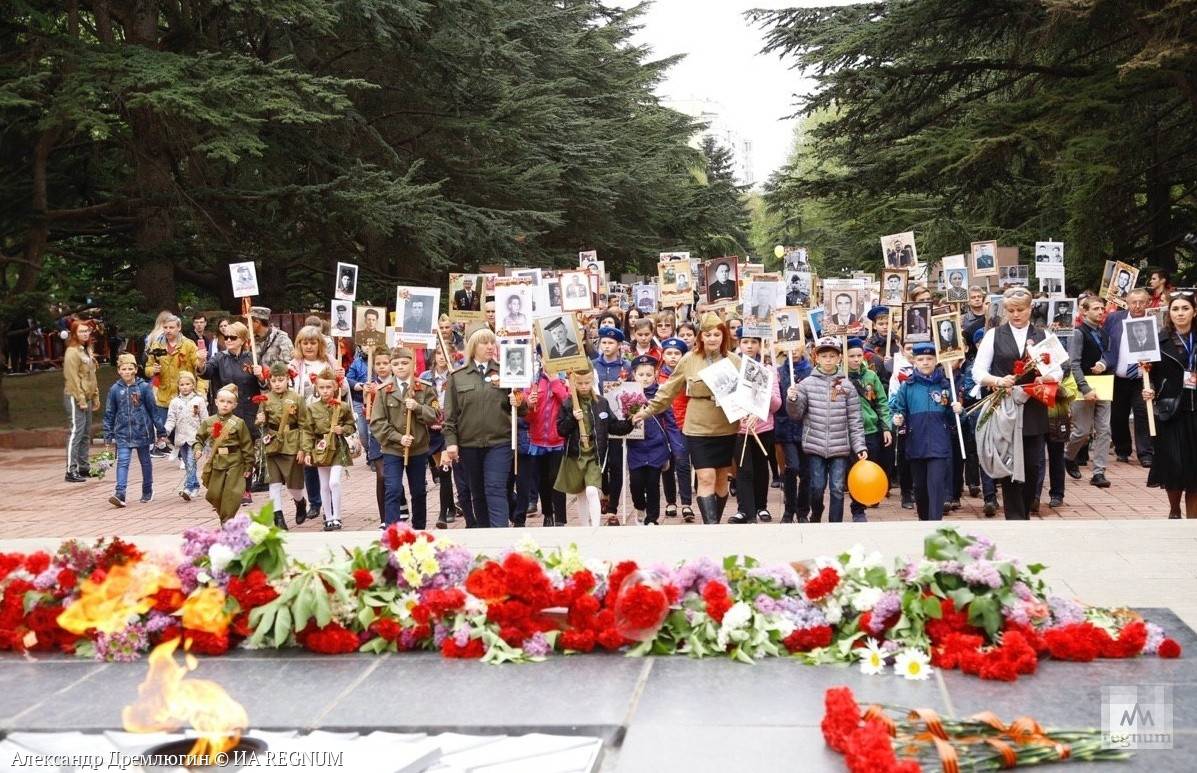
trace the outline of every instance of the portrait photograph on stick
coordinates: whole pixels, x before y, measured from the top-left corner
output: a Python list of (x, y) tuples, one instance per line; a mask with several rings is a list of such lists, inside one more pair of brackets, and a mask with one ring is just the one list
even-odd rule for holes
[(335, 337), (350, 337), (353, 332), (353, 323), (352, 302), (334, 299), (331, 303), (330, 312), (330, 336)]
[(997, 242), (990, 240), (970, 243), (971, 277), (998, 276), (996, 257), (997, 251)]
[(809, 307), (812, 303), (814, 275), (809, 271), (785, 271), (785, 285), (786, 289), (785, 300), (785, 306), (796, 306)]
[(232, 283), (233, 295), (238, 298), (257, 296), (259, 292), (255, 263), (251, 261), (228, 264)]
[(1047, 278), (1064, 279), (1064, 244), (1060, 242), (1036, 242), (1034, 250), (1035, 258), (1035, 273), (1037, 278)]
[(949, 303), (964, 303), (968, 301), (969, 287), (967, 268), (944, 268), (941, 277), (945, 301)]
[(1123, 335), (1131, 360), (1135, 362), (1158, 362), (1161, 357), (1158, 326), (1158, 319), (1155, 315), (1149, 314), (1140, 318), (1127, 317), (1122, 320), (1124, 328)]
[(860, 331), (864, 326), (864, 314), (862, 296), (866, 295), (865, 291), (852, 287), (825, 288), (824, 297), (824, 306), (823, 327), (827, 335), (845, 335)]
[(932, 317), (932, 328), (934, 332), (934, 342), (936, 350), (937, 361), (943, 363), (963, 359), (965, 354), (960, 316), (958, 312), (953, 312), (948, 314), (936, 315)]
[(589, 360), (581, 343), (582, 338), (574, 314), (566, 312), (558, 315), (546, 317), (536, 321), (536, 336), (540, 342), (544, 369), (548, 372), (566, 371), (589, 366)]
[(1126, 297), (1135, 286), (1140, 269), (1120, 261), (1115, 263), (1113, 271), (1105, 290), (1104, 298), (1110, 302), (1122, 308), (1126, 308)]
[(881, 271), (880, 288), (880, 304), (889, 307), (901, 306), (905, 302), (909, 272), (905, 269), (887, 269)]
[(496, 284), (495, 293), (496, 329), (504, 335), (530, 334), (532, 329), (533, 287), (528, 281), (521, 279), (499, 279)]
[(531, 387), (534, 369), (533, 364), (533, 348), (531, 339), (527, 337), (502, 337), (498, 339), (499, 353), (499, 387), (504, 388), (516, 388), (525, 389)]
[(564, 311), (587, 311), (594, 307), (594, 303), (589, 274), (585, 271), (563, 271), (560, 276), (561, 296), (561, 306)]
[(337, 262), (334, 297), (341, 300), (355, 301), (356, 297), (356, 291), (358, 275), (358, 266), (350, 263)]
[(482, 309), (482, 299), (485, 293), (482, 277), (477, 274), (466, 274), (450, 273), (449, 278), (449, 297), (451, 301), (449, 311), (449, 318), (456, 322), (464, 322), (481, 320), (486, 318)]
[(704, 276), (704, 285), (706, 289), (706, 301), (709, 306), (725, 304), (733, 304), (739, 300), (739, 284), (737, 258), (733, 257), (722, 257), (707, 261), (703, 264)]
[(398, 286), (397, 290), (396, 317), (401, 339), (405, 342), (433, 345), (436, 341), (437, 314), (439, 307), (440, 288)]
[(917, 251), (913, 232), (905, 232), (886, 236), (880, 238), (883, 260), (886, 268), (897, 269), (911, 269), (919, 265)]
[(932, 340), (930, 324), (931, 314), (931, 303), (912, 303), (906, 305), (903, 322), (903, 343), (926, 343)]
[(354, 329), (354, 340), (359, 346), (380, 348), (385, 345), (385, 328), (384, 324), (385, 308), (374, 306), (357, 306), (355, 310)]

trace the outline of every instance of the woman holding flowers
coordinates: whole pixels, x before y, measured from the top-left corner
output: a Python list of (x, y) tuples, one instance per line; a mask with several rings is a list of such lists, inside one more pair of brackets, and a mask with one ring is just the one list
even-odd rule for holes
[[(980, 343), (973, 367), (973, 378), (984, 390), (1010, 390), (1017, 412), (1021, 414), (1023, 475), (1019, 481), (1012, 475), (1000, 479), (1004, 512), (1006, 520), (1027, 520), (1037, 493), (1037, 483), (1044, 456), (1044, 441), (1048, 428), (1047, 406), (1033, 399), (1025, 390), (1014, 390), (1015, 386), (1029, 384), (1028, 376), (1034, 376), (1039, 370), (1037, 363), (1027, 364), (1028, 345), (1041, 343), (1047, 334), (1030, 323), (1032, 295), (1026, 288), (1011, 287), (1003, 295), (1003, 306), (1007, 315), (1004, 323), (987, 331)], [(1042, 381), (1057, 380), (1061, 362), (1049, 368), (1043, 368)]]
[(1142, 394), (1145, 401), (1154, 401), (1157, 420), (1154, 462), (1148, 477), (1147, 485), (1166, 489), (1170, 504), (1169, 518), (1180, 519), (1180, 501), (1183, 493), (1186, 518), (1197, 518), (1197, 470), (1192, 463), (1197, 457), (1197, 339), (1193, 324), (1197, 301), (1193, 288), (1171, 293), (1168, 309), (1159, 337), (1161, 360), (1151, 368), (1150, 379), (1156, 390), (1145, 388)]

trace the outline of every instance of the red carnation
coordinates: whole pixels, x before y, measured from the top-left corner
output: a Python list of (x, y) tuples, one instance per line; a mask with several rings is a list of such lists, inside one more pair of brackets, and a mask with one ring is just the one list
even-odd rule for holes
[(355, 652), (359, 649), (358, 635), (350, 631), (337, 622), (332, 622), (322, 628), (314, 628), (314, 623), (310, 623), (299, 636), (300, 642), (306, 649), (322, 654), (345, 654)]
[(441, 649), (443, 657), (466, 659), (479, 659), (485, 654), (486, 650), (481, 639), (470, 639), (464, 647), (458, 647), (452, 635), (444, 639)]
[(60, 589), (64, 591), (69, 591), (75, 588), (77, 584), (77, 576), (75, 572), (68, 568), (63, 568), (58, 572), (57, 579), (57, 583)]
[(501, 565), (493, 561), (489, 561), (481, 567), (472, 571), (466, 580), (466, 590), (473, 595), (487, 601), (504, 598), (507, 594), (506, 589), (506, 573)]
[(632, 561), (622, 561), (611, 572), (608, 577), (608, 582), (607, 593), (604, 599), (604, 604), (609, 608), (614, 608), (618, 600), (618, 596), (627, 577), (638, 570), (638, 565)]
[(355, 586), (357, 590), (365, 590), (372, 586), (374, 581), (373, 573), (368, 569), (360, 568), (353, 571), (353, 578)]
[(185, 600), (185, 596), (179, 588), (161, 588), (151, 597), (153, 600), (153, 609), (162, 613), (169, 614), (174, 612), (181, 608)]
[(883, 723), (878, 720), (870, 720), (847, 737), (844, 752), (846, 764), (850, 773), (875, 773), (882, 771), (889, 773), (916, 773), (921, 770), (917, 762), (912, 760), (899, 761), (892, 747), (890, 733)]
[(247, 611), (256, 608), (272, 601), (279, 596), (277, 592), (269, 583), (267, 575), (261, 568), (255, 567), (243, 577), (232, 576), (229, 581), (227, 591), (238, 603), (242, 610)]
[[(407, 527), (402, 527), (398, 524), (391, 524), (384, 532), (381, 541), (390, 550), (395, 551), (405, 544), (413, 544), (416, 540), (416, 535), (415, 531)], [(428, 539), (431, 539), (431, 535), (426, 535)]]
[(43, 551), (38, 551), (27, 556), (24, 563), (25, 569), (31, 574), (36, 575), (40, 574), (48, 569), (51, 562), (51, 558), (49, 554)]
[(446, 589), (430, 589), (423, 594), (423, 604), (433, 617), (443, 617), (462, 608), (465, 602), (465, 595), (459, 588), (450, 588)]
[(605, 649), (609, 651), (615, 651), (625, 644), (627, 640), (614, 628), (606, 628), (600, 632), (597, 638), (597, 642)]
[(664, 591), (637, 582), (620, 594), (615, 611), (617, 630), (625, 637), (636, 640), (644, 640), (653, 637), (664, 621), (669, 609), (669, 603)]
[(219, 634), (213, 634), (205, 631), (188, 629), (184, 628), (182, 633), (186, 650), (194, 654), (217, 656), (225, 654), (229, 648), (229, 641), (227, 632)]
[(1013, 373), (1016, 377), (1020, 377), (1024, 375), (1026, 370), (1027, 365), (1024, 360), (1020, 360), (1015, 362), (1013, 368)]
[(559, 640), (563, 650), (568, 650), (582, 652), (591, 652), (595, 645), (595, 635), (593, 631), (587, 630), (566, 630), (562, 632)]
[(838, 585), (840, 579), (837, 571), (831, 567), (825, 567), (816, 575), (807, 580), (804, 587), (805, 594), (809, 600), (815, 601), (831, 593)]
[(829, 624), (802, 629), (796, 629), (781, 642), (790, 653), (805, 652), (822, 647), (828, 646), (832, 642), (833, 632)]
[(703, 589), (702, 594), (706, 607), (707, 614), (716, 622), (721, 622), (725, 614), (732, 606), (727, 587), (723, 582), (712, 580), (706, 583)]
[(395, 619), (383, 617), (376, 620), (370, 625), (370, 629), (382, 638), (389, 642), (393, 642), (398, 639), (402, 631), (401, 625)]
[(1179, 657), (1182, 653), (1182, 649), (1178, 642), (1171, 638), (1164, 638), (1161, 642), (1157, 650), (1157, 655), (1162, 658), (1174, 659)]
[(268, 395), (259, 393), (251, 397), (251, 403), (260, 405), (267, 402), (269, 398)]
[(214, 440), (219, 439), (223, 431), (223, 423), (218, 420), (213, 422), (211, 429), (211, 436)]
[(825, 713), (820, 725), (824, 739), (828, 746), (842, 754), (846, 749), (848, 737), (858, 728), (861, 715), (860, 709), (849, 687), (834, 687), (827, 690), (824, 697)]

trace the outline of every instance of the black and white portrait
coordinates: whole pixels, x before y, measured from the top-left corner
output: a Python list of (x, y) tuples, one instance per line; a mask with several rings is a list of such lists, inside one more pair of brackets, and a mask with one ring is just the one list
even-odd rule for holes
[(347, 337), (353, 334), (353, 325), (352, 302), (334, 299), (331, 303), (330, 314), (330, 329), (332, 337)]
[(1053, 278), (1063, 280), (1064, 276), (1064, 244), (1060, 242), (1035, 242), (1035, 272), (1037, 278)]
[(459, 321), (483, 319), (482, 304), (482, 298), (485, 293), (482, 276), (473, 274), (450, 274), (449, 290), (451, 301), (449, 314), (450, 318)]
[(943, 273), (945, 280), (945, 286), (944, 293), (946, 301), (950, 303), (962, 303), (968, 301), (968, 282), (966, 269), (945, 269)]
[(774, 309), (786, 305), (785, 298), (786, 293), (785, 286), (782, 282), (774, 281), (759, 281), (754, 279), (748, 286), (748, 297), (745, 301), (745, 315), (760, 320), (768, 320)]
[(259, 292), (255, 264), (251, 261), (248, 262), (234, 263), (229, 265), (230, 274), (232, 283), (233, 295), (238, 298), (256, 296)]
[(889, 307), (900, 306), (904, 303), (907, 291), (908, 272), (904, 269), (887, 269), (882, 271), (880, 283), (880, 304)]
[(518, 388), (522, 389), (531, 387), (533, 373), (533, 348), (530, 338), (511, 338), (505, 337), (498, 340), (500, 369), (499, 378), (499, 386), (503, 388)]
[(885, 267), (895, 269), (911, 269), (918, 265), (917, 251), (913, 232), (905, 232), (881, 237), (881, 247)]
[(1029, 283), (1029, 267), (1024, 265), (1015, 265), (1013, 266), (1000, 266), (998, 274), (999, 282), (999, 286), (1003, 288), (1016, 286), (1027, 287)]
[(785, 306), (810, 306), (812, 294), (812, 273), (808, 271), (787, 271), (785, 285), (786, 289)]
[(358, 268), (355, 264), (337, 262), (334, 298), (352, 301), (356, 299), (356, 289), (358, 274)]
[(515, 269), (510, 272), (513, 278), (525, 279), (534, 286), (539, 286), (542, 280), (542, 269), (538, 268), (530, 269)]
[(938, 362), (946, 362), (964, 358), (965, 352), (959, 314), (951, 313), (932, 317), (932, 327), (934, 331), (934, 342)]
[(823, 321), (824, 327), (828, 334), (840, 335), (861, 329), (863, 325), (863, 313), (861, 297), (864, 293), (854, 288), (838, 288), (829, 290), (825, 286), (824, 297), (824, 313)]
[(588, 361), (580, 342), (580, 335), (574, 315), (569, 312), (537, 320), (536, 324), (545, 370), (551, 372), (566, 370), (585, 365)]
[(439, 304), (439, 288), (409, 287), (399, 286), (397, 290), (397, 318), (402, 335), (402, 339), (407, 342), (434, 344)]
[(1051, 296), (1056, 296), (1064, 294), (1064, 280), (1061, 278), (1056, 278), (1039, 276), (1038, 281), (1038, 286), (1039, 292), (1046, 293)]
[(591, 309), (593, 305), (592, 294), (589, 275), (584, 271), (563, 271), (560, 278), (562, 301), (561, 308), (566, 311), (582, 311)]
[(972, 242), (970, 251), (972, 268), (971, 275), (975, 277), (986, 276), (998, 276), (996, 259), (997, 245), (996, 241)]
[(651, 284), (638, 284), (633, 287), (632, 291), (635, 307), (643, 313), (651, 313), (655, 311), (657, 307), (656, 292), (656, 286)]
[(1132, 361), (1141, 362), (1155, 362), (1160, 360), (1160, 351), (1158, 338), (1157, 317), (1152, 314), (1141, 318), (1124, 318), (1123, 322), (1124, 328), (1123, 335)]
[(1122, 307), (1126, 307), (1126, 297), (1135, 286), (1138, 274), (1138, 269), (1126, 263), (1117, 262), (1108, 283), (1104, 297), (1110, 302)]
[(544, 289), (548, 307), (544, 312), (547, 314), (561, 311), (562, 307), (561, 285), (559, 278), (543, 278), (541, 287)]
[(1049, 301), (1051, 309), (1047, 325), (1050, 331), (1055, 333), (1070, 331), (1074, 328), (1077, 311), (1077, 299), (1053, 299)]
[(495, 289), (497, 328), (508, 335), (520, 333), (530, 333), (532, 329), (532, 317), (531, 313), (533, 308), (532, 285), (522, 281), (506, 283), (500, 280)]
[(775, 310), (773, 316), (773, 337), (778, 349), (788, 350), (794, 348), (793, 345), (804, 341), (801, 309), (796, 307), (785, 307)]
[(783, 266), (788, 271), (809, 271), (809, 263), (808, 252), (805, 247), (798, 247), (788, 251), (784, 255)]
[(930, 303), (914, 303), (906, 306), (903, 322), (903, 343), (926, 343), (932, 340), (930, 329), (931, 307)]
[(776, 374), (774, 369), (749, 357), (741, 357), (741, 368), (736, 389), (735, 398), (747, 413), (763, 420), (768, 417), (774, 378)]
[(1051, 302), (1047, 299), (1033, 299), (1031, 307), (1030, 323), (1034, 326), (1046, 329), (1051, 311)]
[(598, 255), (597, 250), (588, 250), (578, 252), (579, 267), (584, 270), (588, 267), (588, 264), (598, 262)]
[(738, 275), (736, 257), (726, 257), (707, 261), (704, 265), (706, 296), (708, 304), (716, 304), (736, 301), (739, 295)]

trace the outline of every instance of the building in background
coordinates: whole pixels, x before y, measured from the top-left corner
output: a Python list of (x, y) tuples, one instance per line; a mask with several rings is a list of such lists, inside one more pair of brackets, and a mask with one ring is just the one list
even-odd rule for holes
[(711, 136), (732, 153), (736, 178), (739, 184), (754, 187), (757, 183), (753, 160), (753, 142), (736, 129), (728, 118), (726, 109), (717, 101), (695, 97), (675, 100), (667, 98), (663, 100), (665, 106), (690, 116), (705, 124), (706, 128), (692, 138), (690, 144), (698, 148), (704, 136)]

